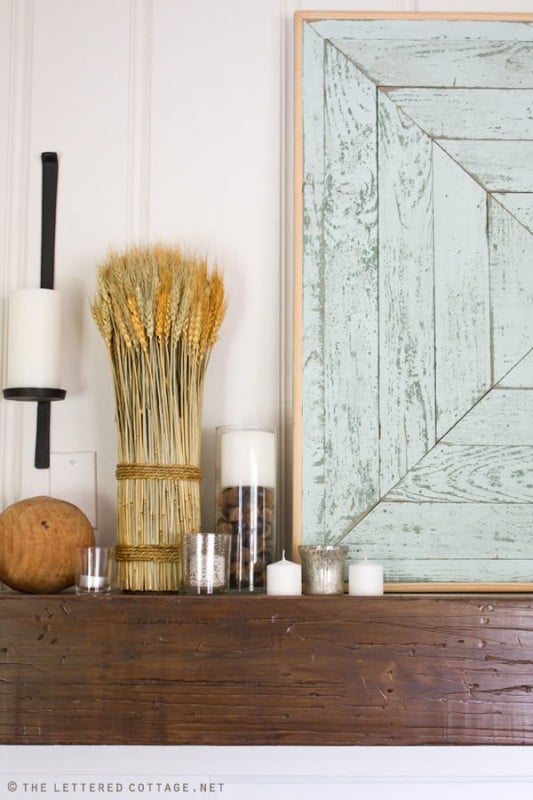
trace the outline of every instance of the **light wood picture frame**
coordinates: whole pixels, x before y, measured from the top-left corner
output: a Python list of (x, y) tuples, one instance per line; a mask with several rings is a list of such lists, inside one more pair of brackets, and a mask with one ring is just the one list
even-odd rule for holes
[(298, 12), (295, 16), (294, 337), (293, 543), (348, 543), (350, 560), (368, 558), (384, 564), (388, 591), (533, 591), (533, 122), (533, 14), (358, 13)]

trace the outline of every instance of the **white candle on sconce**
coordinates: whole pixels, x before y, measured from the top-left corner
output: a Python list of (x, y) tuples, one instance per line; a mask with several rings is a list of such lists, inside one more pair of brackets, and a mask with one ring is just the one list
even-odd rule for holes
[(272, 488), (276, 486), (276, 452), (275, 431), (249, 428), (221, 428), (219, 461), (220, 465), (220, 486), (223, 488), (235, 486), (260, 486)]
[(9, 298), (7, 388), (57, 388), (61, 385), (60, 362), (61, 340), (61, 294), (53, 289), (19, 289), (12, 292)]
[(369, 561), (365, 560), (354, 563), (349, 566), (349, 595), (369, 596), (382, 595), (384, 591), (383, 569), (382, 565)]
[(290, 561), (285, 558), (285, 551), (283, 551), (281, 560), (277, 562), (267, 565), (267, 585), (266, 590), (268, 595), (302, 595), (302, 569), (301, 565)]

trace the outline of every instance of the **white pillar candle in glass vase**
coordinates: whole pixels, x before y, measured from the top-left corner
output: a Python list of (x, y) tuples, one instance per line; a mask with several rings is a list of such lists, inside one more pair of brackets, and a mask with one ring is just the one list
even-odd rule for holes
[(230, 588), (246, 591), (264, 590), (266, 581), (266, 567), (271, 561), (275, 546), (274, 537), (276, 477), (276, 438), (274, 429), (251, 427), (227, 427), (217, 428), (216, 491), (216, 521), (217, 531), (232, 534)]

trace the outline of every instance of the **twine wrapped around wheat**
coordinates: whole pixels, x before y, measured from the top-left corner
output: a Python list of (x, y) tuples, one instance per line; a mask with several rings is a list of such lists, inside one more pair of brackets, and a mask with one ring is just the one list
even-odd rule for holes
[(153, 246), (131, 248), (122, 253), (112, 252), (99, 267), (97, 290), (92, 312), (106, 345), (111, 361), (114, 386), (118, 435), (117, 494), (117, 582), (121, 589), (143, 591), (176, 591), (180, 584), (180, 537), (182, 533), (200, 531), (200, 463), (203, 392), (207, 364), (225, 312), (224, 284), (218, 268), (209, 271), (206, 259), (186, 254), (176, 247)]

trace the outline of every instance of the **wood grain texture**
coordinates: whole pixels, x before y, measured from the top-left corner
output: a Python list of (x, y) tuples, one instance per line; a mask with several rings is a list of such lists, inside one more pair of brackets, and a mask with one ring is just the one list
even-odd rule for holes
[(528, 192), (533, 184), (533, 141), (510, 141), (437, 139), (440, 146), (489, 192)]
[(510, 214), (533, 235), (533, 193), (493, 193), (493, 199), (506, 209)]
[(529, 89), (497, 89), (483, 88), (462, 89), (453, 87), (438, 89), (408, 88), (388, 89), (384, 90), (389, 98), (423, 129), (431, 138), (462, 140), (480, 139), (517, 140), (533, 138), (533, 91)]
[[(315, 385), (324, 402), (312, 412), (323, 429), (312, 439), (311, 462), (304, 469), (303, 514), (308, 514), (305, 541), (346, 541), (352, 553), (361, 555), (361, 542), (398, 577), (432, 581), (527, 580), (531, 579), (528, 516), (533, 500), (531, 400), (523, 390), (533, 387), (533, 263), (531, 186), (533, 182), (532, 71), (533, 16), (508, 16), (504, 21), (488, 16), (401, 14), (299, 14), (299, 24), (312, 30), (319, 58), (303, 66), (302, 83), (315, 80), (315, 113), (303, 113), (302, 134), (324, 150), (317, 156), (323, 189), (320, 210), (303, 217), (304, 228), (320, 249), (318, 266), (323, 315), (317, 338), (321, 373)], [(376, 372), (371, 291), (364, 265), (373, 270), (368, 205), (354, 202), (358, 190), (362, 200), (376, 174), (370, 155), (371, 142), (377, 149), (378, 233), (378, 435), (367, 437), (350, 396), (360, 392), (373, 431), (375, 419), (372, 408)], [(376, 88), (378, 130), (372, 129), (370, 103), (361, 105), (354, 87)], [(302, 395), (303, 407), (316, 404), (312, 378)], [(355, 132), (368, 118), (367, 145), (363, 150)], [(375, 452), (379, 458), (379, 493), (366, 490), (374, 486)], [(361, 303), (356, 287), (369, 287)], [(449, 551), (437, 550), (449, 535)], [(310, 486), (305, 476), (312, 473), (318, 480)], [(397, 526), (386, 515), (397, 513)], [(312, 506), (319, 507), (319, 525)], [(314, 332), (303, 324), (304, 336)]]
[(303, 152), (302, 221), (302, 259), (306, 269), (302, 271), (302, 345), (301, 360), (302, 364), (301, 387), (302, 407), (296, 414), (301, 415), (302, 493), (294, 502), (302, 511), (302, 529), (310, 524), (303, 517), (303, 509), (311, 520), (318, 540), (322, 540), (325, 534), (325, 487), (324, 424), (325, 393), (324, 378), (324, 283), (323, 266), (324, 168), (324, 138), (325, 132), (324, 105), (324, 41), (306, 25), (302, 53), (307, 78), (304, 83), (302, 101), (302, 115), (307, 121)]
[(386, 581), (412, 580), (423, 573), (428, 581), (523, 581), (533, 579), (533, 548), (530, 535), (533, 504), (516, 504), (464, 502), (465, 503), (427, 502), (381, 502), (342, 543), (349, 545), (349, 559), (367, 558), (383, 564)]
[(533, 76), (529, 67), (533, 54), (532, 41), (484, 41), (482, 45), (478, 40), (452, 40), (440, 37), (436, 41), (411, 39), (405, 42), (388, 39), (359, 38), (355, 40), (345, 37), (330, 40), (340, 52), (361, 68), (376, 85), (395, 87), (411, 86), (424, 87), (494, 87), (533, 88)]
[(174, 596), (115, 596), (103, 601), (66, 595), (42, 597), (16, 595), (3, 597), (0, 632), (0, 740), (1, 744), (156, 745), (378, 745), (469, 744), (533, 744), (533, 688), (532, 684), (533, 598), (528, 596), (485, 595), (455, 596), (314, 597), (288, 598), (250, 597), (189, 598)]
[(432, 146), (430, 139), (380, 91), (378, 102), (379, 216), (387, 223), (380, 226), (379, 249), (380, 423), (381, 495), (385, 494), (431, 447), (435, 440), (435, 381), (434, 364)]
[(509, 390), (495, 389), (486, 395), (446, 436), (442, 442), (447, 444), (476, 445), (483, 445), (489, 442), (493, 445), (533, 445), (533, 391), (529, 389), (517, 389)]
[[(482, 396), (488, 389), (491, 381), (489, 272), (486, 233), (487, 206), (485, 192), (454, 162), (437, 145), (433, 145), (434, 241), (435, 301), (435, 375), (436, 397), (436, 435), (439, 440)], [(456, 202), (459, 195), (462, 203)]]
[[(326, 48), (325, 86), (325, 169), (327, 176), (323, 226), (325, 290), (322, 314), (325, 330), (323, 359), (325, 375), (325, 404), (323, 450), (326, 466), (325, 541), (332, 541), (379, 498), (379, 453), (375, 444), (379, 434), (378, 399), (378, 272), (377, 268), (378, 222), (376, 136), (376, 88), (330, 44)], [(346, 219), (351, 219), (350, 229), (346, 230)]]
[(533, 503), (533, 447), (525, 445), (453, 445), (439, 444), (392, 489), (385, 498), (390, 501), (446, 501), (455, 503), (470, 502), (495, 503)]
[(492, 328), (493, 380), (495, 384), (533, 348), (533, 270), (530, 266), (533, 262), (533, 236), (507, 211), (500, 204), (489, 197), (488, 203), (489, 255), (492, 304)]
[(512, 369), (500, 380), (499, 386), (503, 387), (518, 388), (533, 388), (533, 352), (530, 352)]

